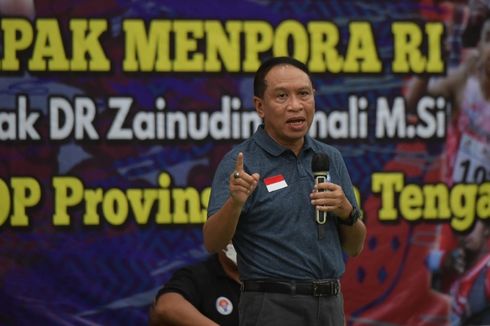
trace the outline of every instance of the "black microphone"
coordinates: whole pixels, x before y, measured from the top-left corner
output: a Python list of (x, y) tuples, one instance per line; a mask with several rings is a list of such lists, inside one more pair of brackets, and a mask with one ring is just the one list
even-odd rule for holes
[[(321, 153), (315, 153), (312, 160), (312, 170), (315, 180), (315, 185), (323, 182), (330, 182), (329, 167), (329, 158), (327, 154)], [(316, 222), (319, 224), (325, 224), (327, 220), (327, 212), (321, 211), (317, 209), (316, 212)], [(324, 190), (317, 190), (320, 191), (326, 191)]]

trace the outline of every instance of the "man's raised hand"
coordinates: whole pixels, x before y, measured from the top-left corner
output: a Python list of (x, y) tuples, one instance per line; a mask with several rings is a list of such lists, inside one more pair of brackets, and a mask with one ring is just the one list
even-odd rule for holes
[(260, 177), (258, 173), (254, 173), (251, 175), (244, 171), (244, 156), (241, 151), (237, 156), (235, 167), (235, 169), (230, 176), (229, 182), (229, 186), (231, 197), (237, 202), (243, 205), (256, 188)]

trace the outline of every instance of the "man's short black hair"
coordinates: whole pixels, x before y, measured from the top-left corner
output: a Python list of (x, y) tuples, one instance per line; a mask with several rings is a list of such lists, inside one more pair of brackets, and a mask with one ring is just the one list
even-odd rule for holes
[(254, 96), (261, 98), (264, 96), (265, 90), (267, 86), (265, 81), (265, 77), (270, 70), (274, 67), (278, 65), (291, 65), (303, 71), (307, 74), (311, 82), (311, 76), (306, 65), (298, 60), (291, 57), (284, 56), (282, 57), (273, 57), (263, 62), (255, 74), (254, 83)]

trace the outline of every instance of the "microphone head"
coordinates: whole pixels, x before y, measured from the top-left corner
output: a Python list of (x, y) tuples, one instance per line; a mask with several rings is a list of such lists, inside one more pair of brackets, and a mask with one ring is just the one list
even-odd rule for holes
[(329, 156), (323, 153), (315, 153), (312, 160), (312, 169), (313, 173), (317, 172), (328, 172), (329, 170)]

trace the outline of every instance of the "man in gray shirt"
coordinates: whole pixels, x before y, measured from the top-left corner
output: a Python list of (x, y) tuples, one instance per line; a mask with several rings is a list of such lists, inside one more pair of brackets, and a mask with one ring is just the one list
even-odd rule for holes
[[(344, 325), (343, 300), (338, 280), (344, 272), (343, 251), (352, 257), (361, 253), (366, 235), (365, 225), (359, 218), (359, 212), (349, 174), (339, 151), (333, 147), (313, 139), (307, 134), (313, 120), (315, 109), (314, 90), (306, 65), (292, 58), (278, 57), (264, 62), (256, 73), (254, 83), (254, 100), (255, 108), (263, 122), (254, 135), (227, 153), (218, 167), (213, 181), (207, 220), (203, 229), (205, 247), (212, 252), (218, 252), (232, 240), (238, 254), (238, 267), (242, 284), (242, 293), (240, 299), (240, 325)], [(316, 183), (311, 167), (314, 156), (320, 153), (328, 157), (331, 181)], [(325, 224), (319, 223), (315, 218), (317, 211), (329, 213)]]

